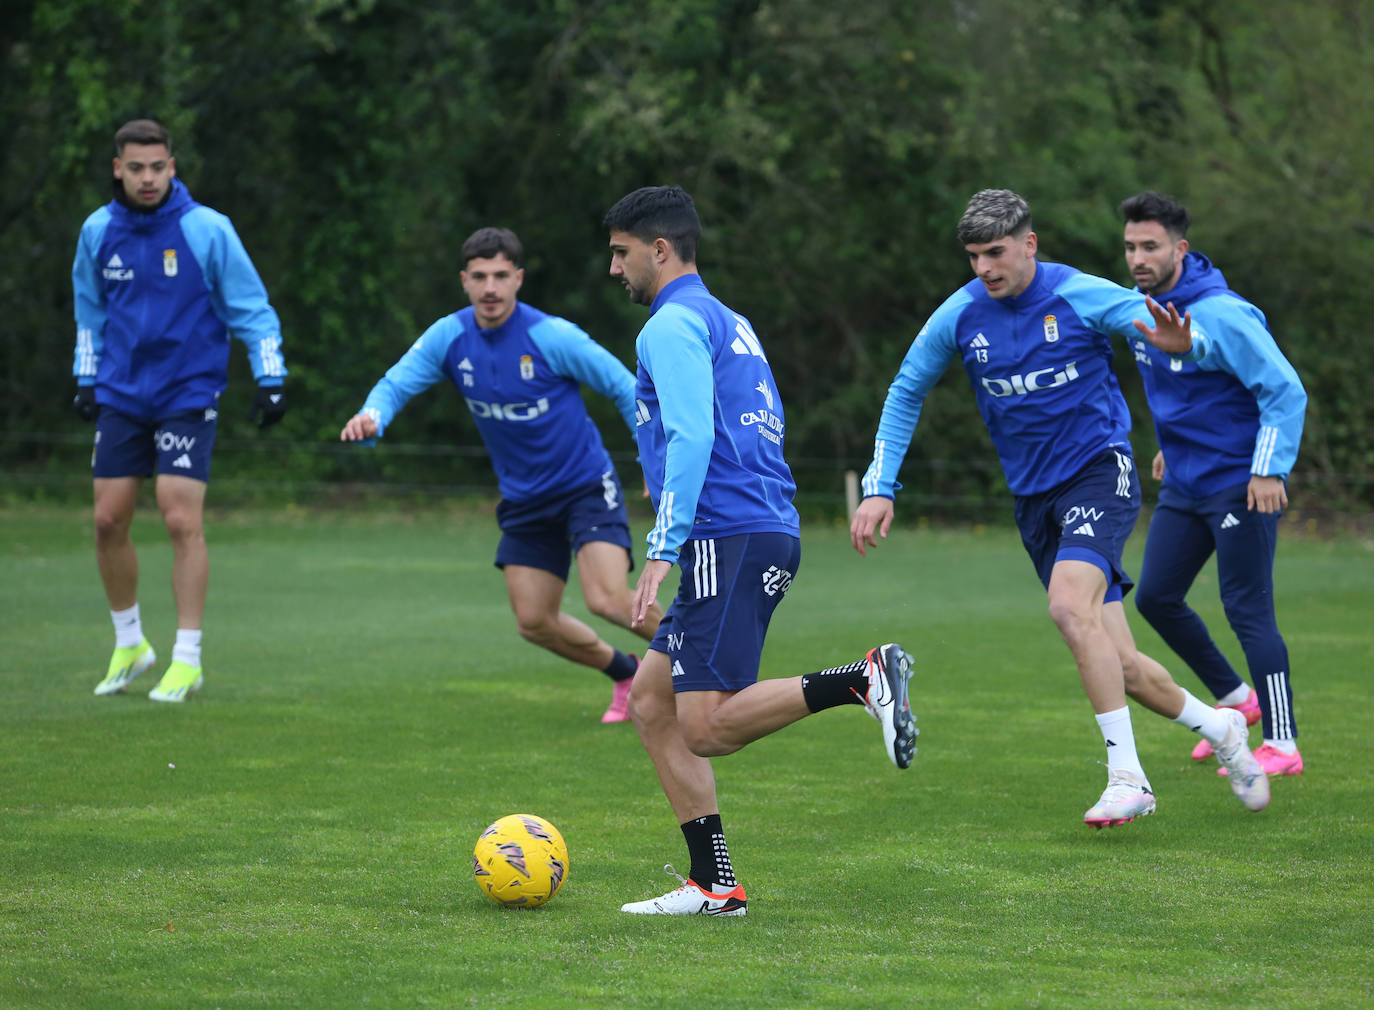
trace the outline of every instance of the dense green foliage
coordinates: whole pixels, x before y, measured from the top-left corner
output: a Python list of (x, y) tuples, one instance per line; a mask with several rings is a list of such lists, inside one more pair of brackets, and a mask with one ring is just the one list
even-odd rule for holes
[[(637, 185), (677, 181), (695, 194), (707, 228), (700, 265), (714, 291), (757, 323), (788, 403), (790, 455), (852, 466), (866, 461), (883, 391), (920, 322), (968, 274), (952, 228), (970, 193), (985, 186), (1015, 187), (1033, 203), (1043, 255), (1125, 281), (1117, 203), (1146, 186), (1174, 193), (1194, 209), (1193, 242), (1263, 309), (1312, 396), (1296, 487), (1366, 506), (1374, 495), (1373, 408), (1362, 381), (1374, 372), (1368, 279), (1374, 272), (1374, 194), (1367, 175), (1374, 139), (1370, 11), (1354, 0), (1111, 3), (1053, 0), (894, 3), (736, 0), (537, 0), (450, 5), (362, 0), (220, 3), (203, 0), (36, 0), (7, 5), (0, 24), (0, 113), (6, 123), (0, 220), (1, 465), (18, 470), (70, 465), (47, 435), (80, 431), (68, 409), (72, 332), (69, 266), (80, 221), (108, 196), (111, 133), (125, 119), (152, 114), (173, 130), (179, 171), (196, 197), (232, 216), (282, 315), (294, 410), (272, 439), (283, 447), (270, 464), (321, 478), (400, 475), (404, 460), (381, 450), (363, 462), (311, 449), (333, 438), (375, 380), (426, 324), (463, 304), (455, 251), (472, 228), (496, 222), (518, 230), (530, 251), (526, 300), (576, 320), (628, 362), (642, 314), (607, 277), (602, 212)], [(933, 394), (905, 476), (908, 486), (936, 482), (953, 494), (999, 487), (994, 468), (920, 471), (922, 462), (992, 460), (963, 378), (956, 369)], [(393, 440), (442, 445), (477, 441), (450, 394), (436, 392), (410, 406)], [(247, 436), (245, 367), (237, 351), (223, 434)], [(1154, 442), (1128, 355), (1119, 355), (1143, 455)], [(465, 461), (441, 455), (420, 461), (450, 473)]]
[[(30, 1010), (185, 1010), (189, 1008), (707, 1008), (711, 1010), (1049, 1008), (1146, 1010), (1353, 1009), (1374, 1006), (1371, 844), (1374, 840), (1374, 752), (1367, 726), (1374, 578), (1369, 542), (1293, 538), (1280, 551), (1276, 601), (1288, 635), (1306, 774), (1276, 781), (1268, 810), (1247, 814), (1212, 767), (1187, 760), (1194, 739), (1184, 728), (1134, 708), (1135, 735), (1159, 801), (1156, 815), (1122, 828), (1093, 833), (1079, 819), (1105, 783), (1101, 736), (1014, 532), (900, 532), (862, 561), (838, 531), (807, 527), (803, 568), (774, 620), (763, 662), (767, 676), (788, 676), (842, 661), (891, 636), (917, 657), (912, 700), (922, 731), (913, 768), (898, 773), (883, 754), (878, 726), (855, 706), (821, 713), (715, 762), (723, 818), (750, 910), (744, 920), (671, 920), (623, 916), (618, 905), (668, 890), (665, 861), (684, 869), (682, 838), (632, 726), (599, 724), (609, 682), (519, 641), (491, 560), (498, 533), (489, 515), (225, 512), (215, 518), (203, 692), (183, 707), (149, 703), (150, 673), (121, 697), (92, 697), (112, 641), (82, 508), (0, 510), (0, 586), (13, 587), (0, 628), (0, 782), (0, 1006)], [(503, 912), (477, 892), (469, 858), (478, 833), (500, 814), (532, 811), (553, 820), (570, 844), (571, 874), (556, 899), (534, 912)], [(169, 650), (175, 615), (164, 582), (172, 551), (152, 509), (139, 513), (145, 629), (160, 652)], [(1214, 628), (1225, 628), (1210, 569), (1195, 600)], [(1141, 646), (1167, 661), (1157, 638), (1137, 621)], [(592, 622), (573, 590), (569, 610)], [(1138, 568), (1141, 534), (1127, 559)], [(622, 648), (638, 640), (610, 629)]]

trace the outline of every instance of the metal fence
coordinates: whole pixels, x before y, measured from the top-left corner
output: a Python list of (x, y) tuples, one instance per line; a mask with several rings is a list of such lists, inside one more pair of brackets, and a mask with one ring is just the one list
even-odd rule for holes
[[(269, 433), (260, 438), (217, 438), (208, 504), (212, 507), (271, 506), (282, 503), (319, 507), (383, 502), (417, 506), (459, 500), (496, 501), (496, 482), (482, 444), (381, 443), (372, 448), (326, 440), (304, 442)], [(1012, 504), (994, 455), (969, 459), (926, 458), (914, 447), (903, 470), (904, 486), (899, 496), (898, 521), (963, 525), (1011, 523)], [(89, 498), (90, 429), (74, 432), (0, 431), (0, 501), (82, 502)], [(1299, 472), (1290, 479), (1290, 505), (1284, 524), (1318, 534), (1374, 531), (1374, 491), (1368, 479), (1352, 475)], [(869, 460), (801, 457), (789, 460), (798, 485), (797, 505), (807, 519), (842, 519), (853, 509), (857, 479)], [(636, 490), (640, 483), (634, 455), (612, 452), (633, 513), (648, 511)], [(1153, 506), (1156, 485), (1148, 476), (1142, 481), (1145, 507)]]

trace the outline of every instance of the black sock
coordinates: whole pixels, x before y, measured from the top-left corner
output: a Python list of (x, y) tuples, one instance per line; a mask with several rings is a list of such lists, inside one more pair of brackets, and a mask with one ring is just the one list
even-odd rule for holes
[(801, 683), (805, 703), (812, 713), (845, 704), (863, 704), (868, 690), (867, 662), (867, 658), (854, 663), (803, 676)]
[(638, 667), (638, 662), (636, 658), (613, 648), (613, 657), (610, 663), (603, 671), (612, 679), (618, 682), (632, 678)]
[(685, 822), (681, 826), (687, 845), (691, 862), (690, 879), (707, 890), (726, 891), (737, 885), (725, 840), (720, 815), (716, 813)]

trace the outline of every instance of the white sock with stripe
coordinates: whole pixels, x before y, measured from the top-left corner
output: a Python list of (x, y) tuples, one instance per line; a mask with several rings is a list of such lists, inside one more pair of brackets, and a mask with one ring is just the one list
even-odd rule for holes
[(185, 663), (190, 666), (198, 668), (201, 666), (201, 645), (202, 633), (201, 629), (184, 629), (178, 628), (176, 635), (176, 639), (172, 655), (173, 661)]
[(135, 603), (132, 607), (121, 611), (111, 610), (110, 612), (116, 635), (116, 648), (128, 648), (138, 646), (143, 638), (139, 605)]
[(1107, 762), (1109, 773), (1117, 771), (1125, 771), (1137, 776), (1143, 780), (1147, 779), (1138, 757), (1134, 739), (1129, 707), (1123, 707), (1119, 709), (1096, 715), (1096, 719), (1103, 736), (1107, 751)]
[(1199, 734), (1215, 747), (1222, 741), (1230, 727), (1230, 723), (1227, 713), (1206, 705), (1185, 689), (1180, 688), (1185, 697), (1182, 712), (1172, 720)]

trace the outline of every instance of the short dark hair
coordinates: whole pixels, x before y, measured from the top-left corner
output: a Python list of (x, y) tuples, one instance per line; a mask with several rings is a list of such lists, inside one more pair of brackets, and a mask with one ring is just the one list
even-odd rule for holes
[(695, 263), (697, 248), (701, 235), (702, 227), (691, 196), (678, 185), (640, 188), (624, 196), (612, 206), (603, 219), (603, 226), (609, 231), (622, 231), (648, 244), (661, 236), (669, 241), (680, 260), (687, 264)]
[(130, 143), (146, 145), (165, 145), (170, 156), (172, 147), (170, 134), (162, 125), (152, 119), (136, 119), (126, 123), (117, 130), (114, 139), (116, 156), (121, 157), (125, 146)]
[(1150, 189), (1122, 201), (1120, 208), (1126, 223), (1157, 222), (1176, 239), (1185, 238), (1190, 224), (1190, 216), (1185, 206), (1171, 198)]
[(1013, 191), (1005, 189), (986, 189), (973, 194), (957, 226), (958, 239), (963, 245), (993, 242), (1008, 236), (1023, 234), (1030, 230), (1032, 222), (1030, 209), (1026, 200)]
[(517, 267), (522, 266), (523, 254), (523, 247), (517, 235), (511, 229), (492, 227), (483, 227), (471, 234), (462, 245), (460, 254), (465, 268), (467, 263), (476, 258), (493, 258), (499, 255), (505, 255)]

